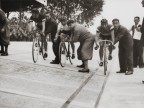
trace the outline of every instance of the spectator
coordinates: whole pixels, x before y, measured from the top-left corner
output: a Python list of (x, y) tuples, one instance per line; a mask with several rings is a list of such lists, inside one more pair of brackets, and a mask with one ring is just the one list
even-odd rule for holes
[(131, 35), (128, 30), (124, 27), (120, 25), (119, 20), (120, 19), (113, 19), (113, 21), (112, 21), (114, 26), (113, 35), (115, 35), (115, 40), (114, 44), (118, 42), (119, 40), (119, 57), (120, 71), (116, 72), (119, 73), (125, 73), (125, 75), (128, 75), (133, 74), (133, 40)]
[(1, 21), (0, 26), (0, 38), (1, 52), (2, 53), (1, 56), (8, 56), (8, 47), (10, 38), (9, 35), (8, 19), (6, 17), (4, 11), (0, 9), (0, 23)]
[(133, 25), (130, 31), (132, 31), (133, 43), (134, 41), (133, 50), (133, 65), (136, 69), (137, 66), (139, 66), (139, 68), (143, 68), (144, 67), (143, 58), (143, 50), (141, 40), (141, 34), (142, 36), (141, 31), (141, 25), (139, 24), (140, 18), (141, 17), (136, 16), (134, 19), (135, 25)]

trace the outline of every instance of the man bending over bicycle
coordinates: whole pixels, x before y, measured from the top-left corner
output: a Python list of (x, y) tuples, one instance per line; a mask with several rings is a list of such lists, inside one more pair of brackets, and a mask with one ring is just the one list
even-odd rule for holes
[[(97, 28), (96, 33), (96, 39), (95, 37), (96, 44), (98, 47), (97, 40), (112, 40), (114, 43), (114, 36), (112, 34), (112, 25), (108, 24), (108, 21), (106, 19), (102, 19), (101, 21), (101, 25)], [(99, 52), (100, 60), (100, 64), (98, 65), (103, 66), (103, 50), (104, 44), (102, 43), (100, 43), (100, 48)], [(108, 59), (111, 60), (112, 58), (112, 48), (113, 50), (112, 46), (109, 46), (109, 54)]]
[(72, 49), (72, 59), (76, 58), (75, 57), (75, 47), (74, 43), (71, 38), (71, 31), (67, 25), (67, 21), (66, 18), (60, 18), (59, 20), (60, 22), (58, 26), (57, 35), (56, 33), (55, 41), (59, 39), (59, 37), (62, 42), (64, 38), (65, 41), (70, 41)]
[(40, 10), (34, 9), (32, 11), (32, 16), (30, 18), (30, 22), (33, 26), (33, 20), (35, 22), (35, 26), (37, 31), (40, 32), (41, 38), (41, 40), (44, 45), (45, 53), (44, 51), (44, 56), (42, 57), (46, 58), (48, 56), (47, 53), (47, 45), (45, 31), (45, 26), (44, 28), (45, 21), (45, 17), (42, 13), (41, 15), (39, 11)]

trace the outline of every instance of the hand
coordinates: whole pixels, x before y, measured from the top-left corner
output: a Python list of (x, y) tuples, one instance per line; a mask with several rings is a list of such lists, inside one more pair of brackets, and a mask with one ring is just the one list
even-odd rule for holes
[(113, 45), (111, 45), (111, 48), (114, 50), (116, 47)]
[(3, 28), (2, 27), (1, 32), (4, 32), (6, 30)]
[(99, 47), (99, 45), (96, 45), (95, 49), (96, 51)]
[(54, 40), (54, 42), (57, 42), (57, 39), (59, 38), (55, 37)]
[(72, 55), (72, 59), (75, 59), (75, 54), (73, 53)]

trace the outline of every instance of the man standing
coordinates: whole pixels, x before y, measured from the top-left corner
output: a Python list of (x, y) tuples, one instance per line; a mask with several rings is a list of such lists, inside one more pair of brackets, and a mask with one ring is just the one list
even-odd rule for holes
[(141, 25), (139, 24), (140, 18), (141, 17), (136, 16), (134, 19), (135, 25), (133, 25), (130, 31), (132, 31), (133, 43), (134, 41), (133, 50), (133, 65), (136, 69), (137, 66), (139, 66), (139, 68), (143, 68), (144, 67), (143, 58), (143, 50), (141, 40)]
[(125, 73), (125, 75), (128, 75), (133, 74), (133, 41), (132, 37), (129, 32), (126, 28), (120, 25), (119, 20), (120, 19), (113, 19), (113, 21), (112, 21), (114, 26), (113, 35), (115, 35), (115, 40), (114, 44), (118, 42), (119, 40), (119, 57), (120, 71), (116, 72), (119, 73)]

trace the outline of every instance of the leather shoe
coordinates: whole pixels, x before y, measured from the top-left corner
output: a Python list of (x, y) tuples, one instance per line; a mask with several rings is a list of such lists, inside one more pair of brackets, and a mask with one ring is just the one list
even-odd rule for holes
[(118, 71), (115, 73), (126, 73), (126, 71)]
[(0, 50), (0, 53), (4, 53), (4, 51), (2, 50)]
[(103, 66), (103, 62), (101, 62), (100, 61), (99, 66)]
[(1, 56), (8, 56), (8, 53), (2, 53)]
[(124, 74), (126, 75), (130, 75), (133, 74), (133, 71), (128, 71)]
[(80, 65), (77, 65), (77, 67), (82, 68), (84, 68), (84, 64)]
[(111, 53), (108, 57), (108, 60), (112, 60), (112, 56)]
[(87, 73), (89, 73), (89, 69), (81, 69), (83, 70), (78, 70), (78, 72)]
[(60, 63), (56, 61), (52, 61), (52, 62), (49, 63), (51, 64), (58, 64)]

